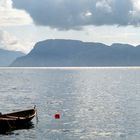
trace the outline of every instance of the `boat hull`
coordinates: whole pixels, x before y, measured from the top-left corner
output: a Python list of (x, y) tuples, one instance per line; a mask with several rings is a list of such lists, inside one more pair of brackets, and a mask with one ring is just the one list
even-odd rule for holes
[(0, 116), (0, 133), (1, 133), (11, 130), (21, 128), (23, 126), (27, 126), (34, 117), (36, 113), (36, 110), (34, 109), (29, 109), (31, 110), (26, 110), (12, 113), (1, 115)]

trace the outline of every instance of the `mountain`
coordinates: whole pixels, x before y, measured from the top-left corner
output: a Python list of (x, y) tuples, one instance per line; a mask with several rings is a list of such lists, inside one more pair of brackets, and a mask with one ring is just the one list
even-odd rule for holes
[(36, 43), (36, 44), (31, 52), (25, 56), (18, 58), (13, 62), (11, 66), (26, 67), (70, 67), (87, 66), (85, 67), (92, 66), (140, 66), (140, 48), (139, 46), (135, 47), (131, 45), (127, 44), (120, 44), (116, 43), (109, 46), (106, 45), (101, 43), (85, 42), (74, 40), (70, 40), (57, 39), (53, 40), (47, 40)]
[(5, 67), (10, 65), (15, 59), (24, 55), (26, 55), (20, 52), (12, 51), (11, 51), (0, 49), (0, 67)]

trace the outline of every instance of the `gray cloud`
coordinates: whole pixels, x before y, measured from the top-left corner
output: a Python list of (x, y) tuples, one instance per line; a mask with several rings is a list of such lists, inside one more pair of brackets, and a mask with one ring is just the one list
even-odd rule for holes
[(140, 24), (140, 9), (134, 5), (137, 5), (137, 2), (140, 3), (139, 0), (39, 0), (13, 0), (13, 3), (14, 7), (21, 9), (25, 9), (31, 16), (36, 24), (38, 25), (42, 25), (49, 26), (54, 28), (63, 29), (72, 29), (77, 28), (77, 29), (83, 26), (90, 25), (97, 25), (95, 26), (104, 25), (117, 25), (121, 26), (130, 25), (139, 26)]

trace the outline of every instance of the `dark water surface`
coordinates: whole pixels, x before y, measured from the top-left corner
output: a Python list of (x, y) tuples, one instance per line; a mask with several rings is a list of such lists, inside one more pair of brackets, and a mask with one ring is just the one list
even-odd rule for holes
[[(37, 123), (35, 117), (33, 121), (33, 127), (29, 129), (24, 129), (16, 130), (7, 135), (0, 135), (0, 140), (139, 140), (140, 138), (140, 68), (106, 68), (76, 69), (62, 68), (58, 69), (44, 68), (9, 68), (0, 68), (0, 112), (6, 113), (14, 110), (33, 107), (35, 105), (37, 106), (39, 122)], [(61, 115), (61, 120), (54, 120), (54, 114), (59, 112)]]

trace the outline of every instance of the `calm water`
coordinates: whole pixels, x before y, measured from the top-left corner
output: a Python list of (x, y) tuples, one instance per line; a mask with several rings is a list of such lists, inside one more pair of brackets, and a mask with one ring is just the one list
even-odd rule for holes
[[(4, 113), (19, 109), (32, 107), (35, 105), (37, 106), (39, 122), (37, 123), (35, 118), (33, 121), (34, 128), (29, 129), (14, 130), (10, 135), (0, 135), (0, 140), (70, 140), (140, 140), (140, 68), (106, 68), (78, 69), (40, 69), (25, 69), (19, 68), (21, 69), (0, 69), (0, 112)], [(58, 112), (62, 115), (60, 120), (55, 120), (53, 116)]]

